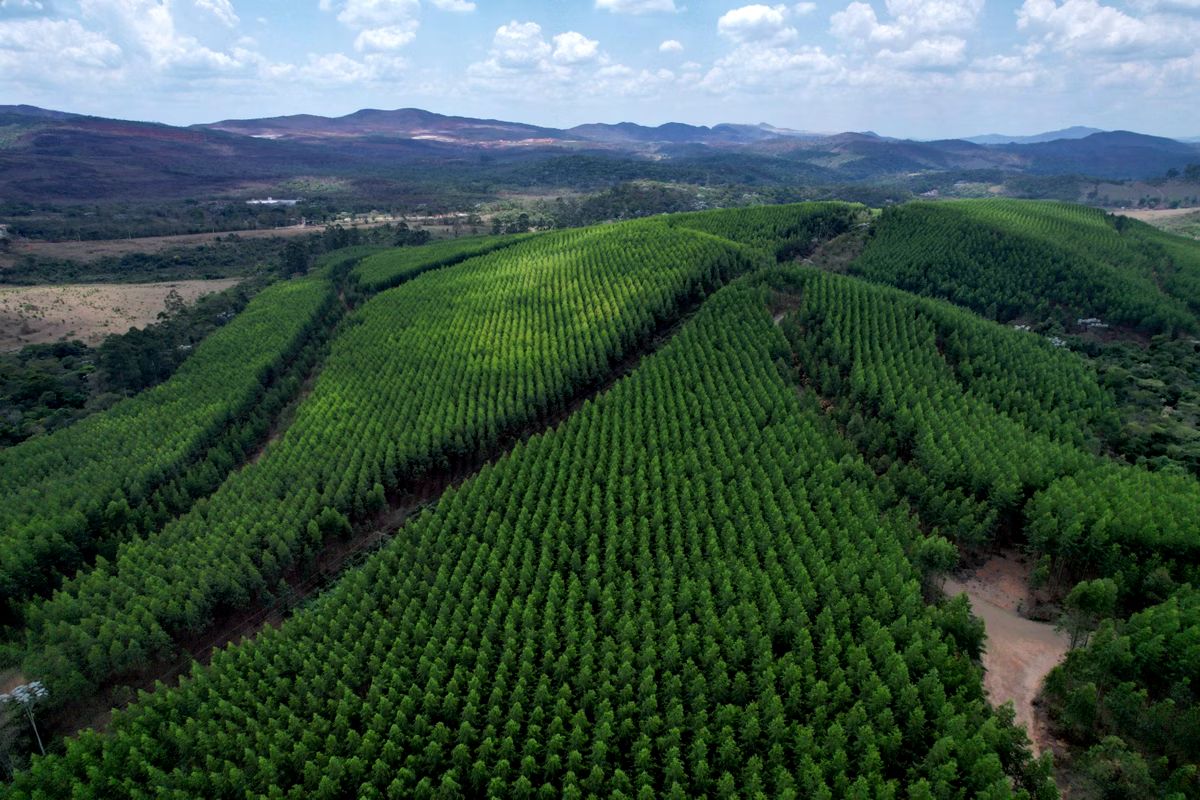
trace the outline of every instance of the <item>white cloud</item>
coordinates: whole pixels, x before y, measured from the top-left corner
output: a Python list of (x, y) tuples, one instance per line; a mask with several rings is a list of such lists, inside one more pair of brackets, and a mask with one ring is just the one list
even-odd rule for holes
[(745, 91), (769, 91), (802, 83), (832, 82), (843, 71), (839, 59), (826, 53), (819, 47), (804, 47), (794, 50), (783, 47), (763, 47), (745, 43), (717, 61), (699, 82), (702, 88), (718, 93)]
[(654, 70), (636, 69), (620, 64), (602, 66), (583, 86), (587, 94), (600, 97), (651, 97), (658, 94), (676, 81), (676, 76), (671, 70), (665, 69)]
[(235, 27), (240, 21), (229, 0), (195, 0), (196, 7), (213, 15), (224, 25), (231, 28)]
[(574, 30), (553, 36), (554, 48), (552, 58), (560, 64), (578, 64), (593, 60), (597, 57), (599, 50), (599, 41), (589, 39)]
[(801, 16), (809, 14), (816, 10), (817, 6), (815, 2), (799, 2), (792, 5), (791, 9), (794, 14)]
[(19, 80), (41, 84), (67, 83), (88, 77), (96, 78), (99, 72), (119, 70), (123, 53), (119, 46), (102, 35), (85, 29), (79, 21), (38, 18), (0, 20), (0, 71), (9, 80)]
[(917, 33), (939, 33), (969, 30), (974, 26), (984, 6), (984, 0), (886, 0), (886, 8), (901, 28)]
[(912, 45), (930, 36), (967, 32), (974, 27), (983, 8), (983, 0), (887, 0), (886, 7), (891, 20), (887, 22), (880, 21), (873, 6), (865, 2), (857, 1), (831, 16), (831, 31), (835, 37), (859, 49), (865, 46), (890, 47)]
[(420, 0), (319, 0), (319, 6), (322, 11), (337, 11), (337, 20), (357, 33), (354, 44), (355, 51), (362, 52), (395, 51), (415, 40), (419, 26)]
[(678, 53), (684, 50), (683, 44), (677, 40), (669, 39), (662, 42), (659, 47), (659, 51), (663, 53)]
[(1129, 57), (1135, 54), (1144, 58), (1167, 58), (1196, 52), (1196, 36), (1200, 34), (1200, 26), (1191, 20), (1152, 16), (1143, 19), (1131, 16), (1113, 7), (1103, 5), (1095, 0), (1065, 0), (1061, 5), (1052, 0), (1026, 0), (1017, 13), (1019, 29), (1040, 37), (1042, 41), (1057, 50), (1070, 53)]
[(404, 24), (375, 28), (371, 28), (361, 31), (356, 38), (354, 45), (355, 50), (360, 52), (367, 51), (389, 51), (399, 49), (413, 41), (416, 35), (417, 24), (415, 20)]
[(782, 43), (796, 38), (797, 34), (795, 29), (787, 25), (786, 20), (788, 9), (782, 5), (771, 7), (759, 4), (754, 4), (741, 7), (730, 11), (721, 16), (718, 21), (718, 33), (736, 42)]
[(476, 3), (465, 0), (432, 0), (432, 4), (440, 10), (458, 13), (469, 13), (476, 10)]
[(956, 37), (940, 37), (932, 39), (918, 41), (906, 49), (898, 51), (884, 49), (877, 56), (878, 63), (907, 70), (922, 70), (954, 67), (965, 61), (966, 41)]
[(675, 12), (679, 9), (675, 5), (674, 0), (595, 0), (595, 8), (615, 13), (628, 14), (642, 14), (660, 12)]
[(831, 17), (831, 33), (837, 38), (856, 46), (870, 44), (881, 45), (896, 42), (904, 38), (904, 32), (899, 26), (880, 23), (872, 6), (863, 2), (852, 2), (844, 10), (834, 13)]
[(95, 23), (132, 58), (148, 60), (153, 69), (163, 72), (201, 73), (215, 71), (228, 73), (244, 69), (250, 64), (246, 52), (239, 50), (226, 51), (209, 48), (194, 37), (180, 32), (177, 28), (172, 6), (152, 0), (81, 0), (80, 7), (84, 18)]
[(320, 7), (324, 10), (338, 9), (338, 20), (349, 27), (357, 29), (398, 25), (406, 23), (419, 15), (420, 5), (419, 0), (345, 0), (339, 4), (329, 0), (321, 0)]
[(407, 63), (401, 58), (379, 54), (368, 55), (361, 59), (353, 59), (341, 53), (326, 54), (310, 56), (307, 63), (295, 70), (303, 80), (327, 87), (336, 87), (367, 84), (398, 79), (403, 76)]
[(552, 54), (553, 48), (543, 39), (541, 26), (534, 22), (523, 23), (512, 21), (499, 27), (494, 35), (491, 54), (496, 61), (505, 66), (523, 66), (536, 64)]

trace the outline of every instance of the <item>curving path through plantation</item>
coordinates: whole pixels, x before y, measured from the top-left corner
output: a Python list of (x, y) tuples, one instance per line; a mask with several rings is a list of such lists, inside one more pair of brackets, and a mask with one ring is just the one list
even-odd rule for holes
[(1034, 621), (1021, 614), (1032, 605), (1027, 580), (1030, 565), (1021, 562), (1015, 553), (992, 556), (982, 567), (967, 575), (947, 580), (944, 589), (949, 596), (967, 593), (974, 614), (984, 622), (987, 638), (982, 660), (985, 671), (984, 686), (990, 701), (997, 706), (1009, 701), (1014, 703), (1017, 723), (1025, 726), (1036, 754), (1052, 747), (1053, 737), (1035, 711), (1034, 704), (1046, 675), (1066, 656), (1069, 640), (1050, 623)]

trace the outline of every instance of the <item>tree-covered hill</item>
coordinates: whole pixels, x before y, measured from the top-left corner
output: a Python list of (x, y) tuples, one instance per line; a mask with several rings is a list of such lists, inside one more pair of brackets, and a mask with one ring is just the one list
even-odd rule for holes
[[(1200, 575), (1200, 484), (1187, 456), (1195, 333), (1199, 246), (1084, 208), (1060, 204), (984, 201), (910, 204), (878, 213), (853, 204), (817, 203), (685, 214), (564, 231), (345, 254), (311, 278), (351, 307), (289, 422), (266, 450), (180, 514), (130, 503), (144, 525), (112, 536), (117, 551), (26, 606), (1, 659), (50, 687), (50, 706), (85, 701), (99, 687), (139, 681), (222, 615), (256, 610), (327, 553), (368, 534), (407, 490), (457, 466), (475, 472), (387, 535), (325, 591), (170, 687), (161, 683), (115, 714), (107, 730), (58, 739), (0, 790), (0, 797), (585, 797), (1054, 798), (1050, 758), (1035, 759), (1011, 709), (987, 704), (978, 659), (987, 642), (965, 599), (943, 597), (939, 580), (959, 562), (1002, 547), (1024, 550), (1050, 610), (1061, 610), (1075, 648), (1046, 686), (1047, 712), (1067, 746), (1068, 778), (1081, 797), (1200, 797), (1196, 765), (1196, 589)], [(1173, 419), (1172, 439), (1135, 440), (1136, 413)], [(50, 539), (30, 551), (48, 561), (90, 559)], [(133, 471), (115, 460), (111, 484)]]
[(1196, 320), (1189, 310), (1196, 273), (1195, 262), (1172, 247), (1173, 237), (1153, 232), (1148, 226), (1083, 207), (1057, 203), (993, 200), (912, 203), (885, 210), (861, 259), (851, 268), (854, 274), (920, 294), (944, 298), (1000, 321), (1053, 315), (1065, 322), (1088, 317), (1150, 333), (1196, 330)]

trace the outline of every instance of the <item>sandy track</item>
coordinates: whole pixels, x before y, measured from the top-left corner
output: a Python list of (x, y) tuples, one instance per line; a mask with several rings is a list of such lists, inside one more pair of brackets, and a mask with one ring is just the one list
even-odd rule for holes
[(985, 623), (987, 638), (982, 660), (985, 670), (984, 687), (991, 702), (996, 706), (1010, 700), (1014, 702), (1017, 723), (1026, 726), (1035, 754), (1053, 746), (1053, 739), (1034, 709), (1034, 701), (1040, 692), (1044, 678), (1065, 656), (1069, 643), (1065, 634), (1055, 630), (1053, 625), (1028, 619), (1019, 613), (1031, 606), (1027, 580), (1029, 565), (1021, 562), (1014, 553), (993, 557), (976, 571), (958, 579), (947, 580), (944, 591), (951, 596), (965, 592), (970, 600), (973, 612)]
[(16, 350), (28, 344), (52, 342), (65, 338), (81, 340), (95, 346), (109, 334), (126, 332), (130, 327), (140, 328), (157, 320), (158, 313), (164, 310), (166, 296), (174, 289), (189, 304), (202, 295), (224, 290), (240, 282), (239, 278), (213, 280), (199, 280), (136, 284), (77, 284), (0, 288), (0, 351)]

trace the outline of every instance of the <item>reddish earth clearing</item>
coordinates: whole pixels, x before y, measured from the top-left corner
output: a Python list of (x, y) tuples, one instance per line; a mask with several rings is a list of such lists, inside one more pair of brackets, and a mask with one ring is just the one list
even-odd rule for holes
[(1032, 565), (1022, 556), (1012, 551), (991, 557), (981, 568), (959, 577), (947, 580), (945, 590), (948, 595), (967, 593), (974, 613), (985, 623), (987, 638), (982, 660), (985, 671), (984, 686), (990, 700), (995, 706), (1011, 700), (1015, 705), (1017, 723), (1025, 725), (1036, 753), (1055, 748), (1057, 743), (1035, 706), (1045, 676), (1062, 660), (1068, 649), (1068, 638), (1048, 623), (1031, 620), (1022, 615), (1035, 606), (1027, 582)]

